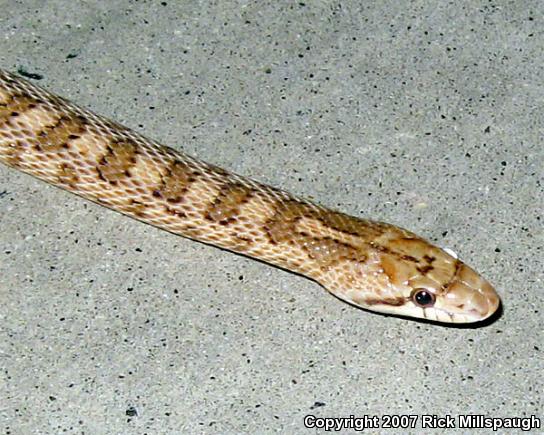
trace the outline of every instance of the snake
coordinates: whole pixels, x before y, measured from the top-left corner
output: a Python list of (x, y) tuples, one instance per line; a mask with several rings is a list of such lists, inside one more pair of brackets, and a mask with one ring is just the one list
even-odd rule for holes
[(307, 277), (318, 283), (339, 299), (369, 311), (443, 324), (479, 322), (490, 317), (500, 306), (500, 297), (489, 282), (455, 255), (400, 227), (379, 221), (351, 216), (205, 162), (149, 139), (125, 126), (98, 115), (48, 91), (15, 74), (0, 69), (0, 162), (10, 167), (99, 204), (166, 231), (250, 257)]

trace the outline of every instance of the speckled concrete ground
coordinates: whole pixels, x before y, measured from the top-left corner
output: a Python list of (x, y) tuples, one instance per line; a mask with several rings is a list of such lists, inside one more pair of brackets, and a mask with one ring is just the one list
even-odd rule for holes
[[(419, 415), (416, 428), (400, 432), (421, 433), (421, 415), (454, 416), (479, 413), (492, 417), (543, 417), (543, 203), (544, 4), (540, 2), (364, 2), (306, 2), (42, 1), (0, 1), (0, 67), (41, 75), (37, 83), (151, 136), (206, 160), (352, 213), (396, 223), (454, 250), (495, 284), (504, 301), (504, 313), (493, 323), (477, 329), (450, 328), (370, 314), (341, 303), (311, 281), (267, 265), (165, 233), (92, 204), (5, 167), (0, 167), (0, 428), (10, 434), (304, 433), (305, 415), (324, 417)], [(365, 433), (394, 433), (383, 428)], [(456, 429), (455, 433), (489, 433)]]

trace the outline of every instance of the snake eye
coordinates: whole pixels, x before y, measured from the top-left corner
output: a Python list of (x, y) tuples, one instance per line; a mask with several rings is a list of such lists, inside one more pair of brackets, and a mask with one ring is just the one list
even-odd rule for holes
[(435, 302), (435, 298), (434, 294), (425, 289), (420, 288), (413, 290), (411, 297), (412, 301), (418, 306), (424, 308), (433, 306)]

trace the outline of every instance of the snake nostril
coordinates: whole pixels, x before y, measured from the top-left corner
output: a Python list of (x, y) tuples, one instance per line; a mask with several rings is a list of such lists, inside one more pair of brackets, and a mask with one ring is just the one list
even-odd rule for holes
[(425, 289), (421, 288), (417, 288), (412, 292), (411, 299), (416, 305), (420, 307), (429, 307), (433, 306), (435, 302), (435, 298), (434, 294)]

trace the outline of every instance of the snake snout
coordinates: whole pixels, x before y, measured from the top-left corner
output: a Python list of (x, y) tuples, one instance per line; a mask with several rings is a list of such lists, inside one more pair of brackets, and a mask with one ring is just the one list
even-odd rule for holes
[(495, 290), (488, 281), (483, 278), (468, 266), (463, 264), (460, 269), (454, 281), (450, 284), (446, 296), (447, 310), (462, 322), (475, 322), (483, 320), (489, 317), (496, 312), (500, 304), (500, 298)]

